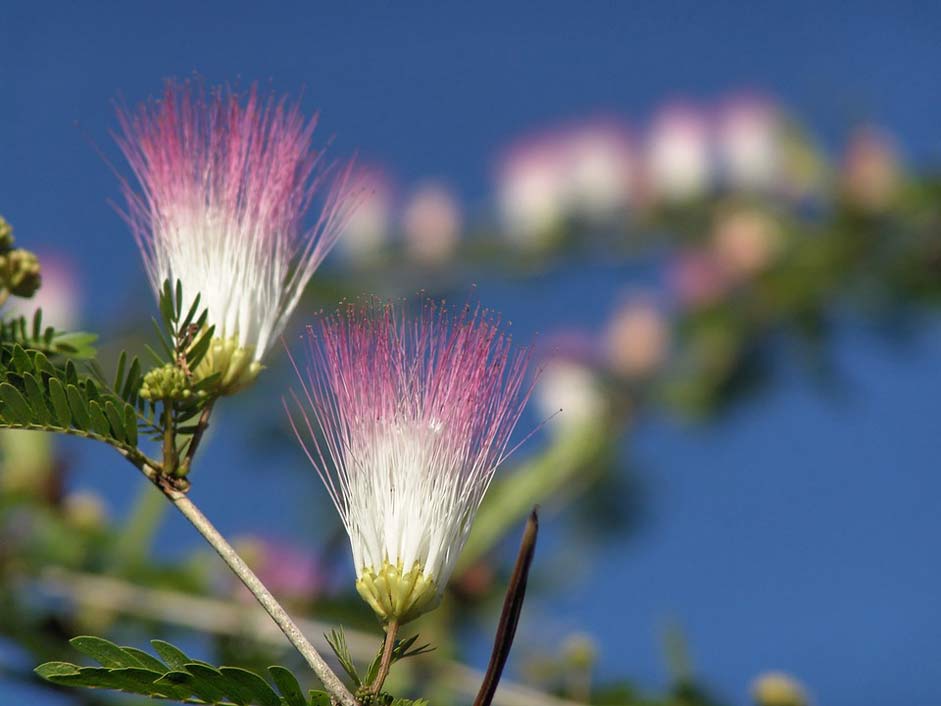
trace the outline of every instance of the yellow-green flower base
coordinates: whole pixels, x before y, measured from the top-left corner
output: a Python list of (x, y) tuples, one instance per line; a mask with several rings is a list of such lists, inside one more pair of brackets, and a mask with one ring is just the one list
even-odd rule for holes
[(236, 393), (252, 383), (264, 367), (261, 363), (254, 359), (254, 348), (250, 346), (240, 347), (236, 337), (218, 338), (212, 340), (206, 354), (194, 372), (195, 381), (198, 381), (216, 373), (221, 374), (217, 386), (220, 395), (228, 395)]
[(404, 573), (402, 565), (394, 565), (386, 561), (378, 572), (371, 568), (364, 569), (356, 583), (357, 591), (384, 623), (396, 619), (399, 625), (406, 623), (435, 608), (440, 601), (440, 595), (434, 582), (423, 574), (420, 566), (416, 563), (410, 571)]

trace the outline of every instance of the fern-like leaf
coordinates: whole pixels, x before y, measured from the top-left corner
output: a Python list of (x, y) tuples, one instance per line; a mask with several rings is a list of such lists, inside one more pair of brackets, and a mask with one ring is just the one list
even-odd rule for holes
[(92, 359), (96, 352), (93, 345), (97, 339), (97, 335), (84, 332), (59, 332), (51, 327), (42, 327), (42, 309), (37, 309), (31, 319), (24, 316), (18, 316), (5, 321), (0, 321), (0, 345), (18, 345), (28, 350), (38, 350), (51, 357), (64, 356), (79, 359)]
[(58, 685), (114, 690), (157, 699), (193, 704), (207, 704), (221, 706), (309, 706), (294, 674), (282, 666), (273, 666), (268, 669), (273, 685), (254, 672), (235, 667), (217, 667), (191, 658), (178, 648), (166, 642), (155, 640), (150, 643), (158, 656), (132, 647), (122, 647), (99, 637), (81, 636), (70, 641), (75, 649), (96, 662), (99, 666), (81, 666), (64, 662), (51, 662), (38, 666), (35, 671), (41, 677)]
[[(408, 638), (400, 639), (396, 640), (392, 653), (391, 662), (393, 664), (403, 659), (428, 653), (434, 651), (429, 642), (415, 647), (414, 646), (420, 635), (416, 634)], [(379, 652), (370, 664), (365, 677), (364, 682), (370, 684), (375, 680), (379, 670), (382, 656), (382, 647)]]
[(356, 687), (360, 687), (363, 683), (362, 679), (359, 675), (348, 648), (342, 627), (332, 630), (324, 636), (329, 645), (335, 654), (340, 665), (352, 680)]
[(69, 434), (103, 441), (131, 453), (137, 453), (137, 413), (133, 405), (109, 390), (100, 386), (91, 376), (80, 374), (70, 360), (64, 368), (56, 367), (42, 351), (24, 349), (20, 344), (0, 345), (0, 427), (37, 430)]

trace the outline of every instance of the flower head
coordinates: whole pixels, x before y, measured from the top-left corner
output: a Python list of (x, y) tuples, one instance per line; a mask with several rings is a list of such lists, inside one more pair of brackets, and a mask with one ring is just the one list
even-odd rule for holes
[[(262, 357), (284, 327), (311, 276), (333, 244), (351, 204), (351, 167), (340, 170), (331, 187), (323, 189), (329, 170), (321, 169), (321, 152), (311, 146), (316, 120), (305, 121), (297, 105), (272, 96), (260, 97), (254, 86), (243, 97), (227, 89), (206, 93), (205, 88), (168, 82), (162, 100), (144, 103), (135, 110), (118, 109), (122, 135), (115, 137), (141, 187), (137, 191), (126, 180), (121, 184), (127, 203), (126, 217), (140, 247), (151, 284), (158, 296), (164, 280), (181, 281), (187, 297), (199, 293), (217, 337), (205, 363), (223, 374), (230, 391), (250, 381), (259, 370)], [(325, 192), (319, 215), (311, 228), (303, 226), (305, 215), (320, 192)]]
[(718, 115), (716, 135), (716, 147), (726, 181), (733, 188), (747, 191), (768, 192), (778, 187), (782, 175), (784, 124), (784, 116), (773, 102), (757, 97), (737, 97), (725, 103)]
[(647, 137), (646, 154), (646, 178), (653, 197), (659, 201), (678, 202), (693, 200), (702, 197), (709, 188), (713, 166), (711, 160), (707, 120), (698, 109), (681, 105), (672, 105), (663, 109), (654, 120)]
[(371, 301), (346, 305), (308, 330), (309, 364), (301, 376), (303, 391), (293, 397), (302, 414), (293, 423), (297, 436), (324, 483), (350, 536), (359, 592), (381, 619), (405, 622), (436, 606), (469, 532), (474, 517), (495, 470), (508, 453), (509, 438), (531, 390), (523, 387), (530, 351), (516, 349), (498, 319), (483, 309), (467, 307), (453, 314), (445, 305), (424, 301), (419, 317), (413, 320), (394, 304)]

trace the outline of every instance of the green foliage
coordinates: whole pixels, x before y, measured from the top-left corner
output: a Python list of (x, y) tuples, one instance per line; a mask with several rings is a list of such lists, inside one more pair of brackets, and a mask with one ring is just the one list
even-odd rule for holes
[(92, 359), (96, 352), (93, 345), (97, 338), (96, 334), (81, 332), (58, 332), (52, 327), (42, 327), (42, 309), (37, 309), (31, 320), (24, 316), (15, 317), (6, 321), (0, 321), (0, 346), (19, 345), (26, 349), (42, 351), (50, 357), (65, 356), (76, 359)]
[[(374, 682), (379, 670), (382, 654), (381, 645), (379, 652), (367, 668), (365, 675), (361, 677), (356, 667), (347, 645), (345, 636), (342, 627), (323, 635), (334, 652), (340, 665), (350, 678), (357, 689), (363, 687), (367, 687)], [(419, 637), (417, 634), (411, 637), (396, 640), (392, 654), (392, 665), (402, 659), (428, 653), (434, 649), (428, 644), (424, 644), (417, 647), (414, 646)]]
[(136, 400), (136, 389), (132, 388), (125, 398), (108, 389), (93, 375), (80, 373), (71, 359), (62, 366), (55, 366), (41, 350), (28, 350), (18, 344), (0, 346), (0, 427), (49, 431), (97, 439), (130, 452), (136, 452), (138, 429), (138, 413), (131, 401)]
[[(146, 400), (143, 404), (152, 419), (157, 413), (157, 405), (161, 403), (171, 416), (174, 434), (185, 437), (194, 435), (199, 425), (193, 421), (214, 398), (214, 389), (220, 376), (215, 374), (194, 380), (193, 373), (205, 357), (209, 349), (215, 329), (207, 324), (208, 309), (198, 314), (201, 298), (198, 293), (184, 313), (182, 285), (178, 280), (174, 289), (168, 280), (164, 282), (159, 304), (162, 322), (153, 321), (159, 344), (159, 350), (147, 347), (158, 367), (151, 370), (141, 379)], [(163, 434), (163, 428), (156, 424), (152, 430), (152, 438), (157, 439)]]
[(35, 671), (41, 677), (58, 685), (114, 690), (165, 700), (196, 704), (212, 704), (222, 706), (310, 706), (323, 703), (322, 692), (313, 692), (305, 698), (296, 677), (285, 667), (273, 666), (267, 669), (273, 685), (256, 673), (236, 667), (217, 667), (191, 658), (178, 648), (157, 639), (150, 642), (160, 659), (134, 647), (122, 647), (98, 637), (82, 636), (69, 641), (75, 649), (97, 662), (99, 666), (84, 667), (64, 662), (51, 662), (38, 666)]
[[(396, 640), (392, 654), (392, 665), (402, 659), (428, 653), (434, 651), (429, 642), (414, 648), (415, 643), (418, 639), (420, 635), (416, 634), (409, 638), (400, 639)], [(373, 683), (377, 676), (379, 671), (382, 654), (381, 649), (369, 666), (363, 683), (369, 684)]]
[(344, 632), (342, 627), (332, 630), (324, 636), (326, 640), (335, 654), (341, 667), (348, 675), (357, 688), (363, 685), (363, 681), (359, 675), (348, 648)]
[(165, 280), (159, 302), (162, 326), (153, 320), (162, 354), (152, 350), (151, 351), (159, 363), (175, 363), (189, 371), (194, 370), (202, 361), (208, 351), (214, 332), (214, 326), (207, 326), (209, 309), (205, 309), (198, 315), (201, 296), (197, 294), (184, 315), (182, 283), (177, 279), (175, 289), (171, 287), (170, 280)]

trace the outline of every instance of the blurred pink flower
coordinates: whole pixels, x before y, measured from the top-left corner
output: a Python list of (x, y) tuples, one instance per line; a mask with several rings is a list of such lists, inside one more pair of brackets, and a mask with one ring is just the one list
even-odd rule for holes
[(430, 182), (420, 186), (412, 195), (403, 212), (403, 233), (407, 250), (415, 260), (426, 263), (439, 264), (448, 260), (453, 254), (459, 241), (462, 224), (462, 217), (459, 203), (449, 189), (440, 183)]
[(501, 222), (507, 236), (520, 246), (541, 246), (550, 238), (552, 230), (560, 225), (565, 217), (566, 181), (564, 156), (555, 133), (526, 138), (511, 147), (500, 159), (496, 174), (497, 206)]
[(596, 370), (579, 362), (563, 358), (554, 358), (545, 362), (533, 397), (539, 414), (548, 420), (546, 429), (555, 434), (565, 433), (599, 421), (604, 416), (607, 406), (602, 386)]
[(770, 191), (776, 188), (781, 175), (782, 117), (777, 107), (770, 101), (755, 97), (740, 97), (729, 101), (719, 109), (716, 132), (716, 149), (726, 183), (732, 188), (750, 191)]
[(534, 402), (540, 416), (547, 420), (547, 430), (554, 434), (565, 434), (602, 419), (608, 408), (600, 377), (603, 360), (596, 337), (584, 331), (566, 329), (555, 333), (540, 346), (540, 362), (541, 372), (534, 391)]
[(563, 154), (565, 181), (565, 200), (570, 210), (590, 220), (605, 220), (624, 211), (628, 207), (634, 185), (634, 159), (627, 129), (613, 120), (587, 122), (576, 126), (561, 136), (562, 141), (559, 147)]
[(356, 263), (366, 263), (375, 259), (387, 245), (391, 236), (394, 187), (392, 179), (381, 167), (364, 167), (360, 180), (362, 195), (356, 208), (347, 219), (338, 242), (337, 249), (342, 256)]
[(568, 218), (576, 216), (595, 222), (605, 222), (622, 213), (629, 205), (635, 185), (634, 159), (627, 129), (615, 119), (587, 121), (561, 127), (528, 137), (510, 148), (501, 160), (497, 176), (497, 199), (503, 225), (510, 236), (519, 242), (533, 245), (544, 244), (555, 229)]
[(878, 211), (887, 208), (896, 194), (901, 180), (901, 168), (897, 148), (890, 136), (871, 126), (867, 126), (858, 129), (852, 134), (843, 160), (841, 180), (844, 193), (852, 203), (868, 211)]
[(7, 300), (4, 314), (8, 316), (25, 316), (29, 321), (37, 309), (42, 308), (43, 325), (63, 330), (74, 330), (79, 324), (81, 316), (82, 293), (75, 264), (57, 253), (40, 252), (38, 255), (41, 266), (41, 287), (33, 297), (27, 299), (12, 297)]
[(662, 109), (654, 119), (647, 135), (645, 147), (645, 184), (648, 191), (648, 197), (654, 201), (684, 201), (699, 198), (706, 193), (713, 175), (713, 167), (710, 153), (707, 122), (701, 111), (691, 107), (675, 104)]
[(682, 307), (692, 309), (708, 306), (717, 302), (727, 293), (730, 284), (724, 270), (712, 252), (706, 250), (688, 249), (678, 253), (668, 265), (666, 276), (668, 288)]
[(604, 353), (598, 342), (597, 337), (592, 333), (584, 330), (573, 328), (564, 328), (554, 332), (541, 341), (537, 351), (537, 357), (543, 360), (563, 359), (594, 368), (603, 368), (605, 364)]
[(776, 221), (768, 214), (754, 208), (739, 208), (719, 216), (712, 237), (712, 246), (716, 260), (731, 280), (736, 282), (748, 279), (768, 267), (780, 251), (782, 244), (782, 234)]
[(608, 323), (604, 335), (604, 346), (608, 364), (615, 373), (630, 378), (638, 378), (650, 375), (662, 366), (668, 354), (671, 333), (669, 324), (653, 299), (647, 296), (635, 294), (626, 299), (615, 311)]
[[(246, 561), (272, 593), (285, 600), (306, 601), (314, 600), (325, 590), (326, 578), (323, 573), (316, 553), (309, 550), (302, 550), (283, 542), (255, 537), (247, 537), (239, 540), (236, 545)], [(253, 600), (250, 593), (238, 583), (239, 596), (247, 601)]]

